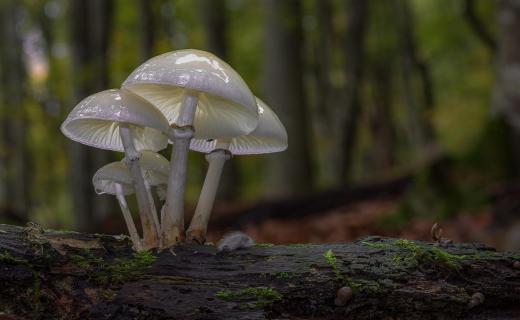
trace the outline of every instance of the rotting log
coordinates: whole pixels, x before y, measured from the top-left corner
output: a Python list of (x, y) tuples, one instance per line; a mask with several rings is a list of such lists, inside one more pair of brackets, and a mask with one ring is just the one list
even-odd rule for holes
[[(34, 224), (24, 228), (0, 224), (0, 319), (516, 319), (520, 317), (520, 252), (497, 252), (492, 248), (476, 244), (449, 244), (442, 246), (436, 244), (380, 237), (367, 237), (352, 243), (334, 244), (258, 245), (252, 248), (220, 253), (211, 245), (183, 245), (159, 252), (132, 253), (128, 237), (43, 230)], [(343, 306), (335, 306), (336, 290), (347, 285), (353, 290), (352, 298)]]

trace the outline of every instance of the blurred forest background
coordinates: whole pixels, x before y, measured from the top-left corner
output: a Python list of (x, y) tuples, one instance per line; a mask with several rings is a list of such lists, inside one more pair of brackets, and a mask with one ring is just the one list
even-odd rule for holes
[[(210, 228), (210, 239), (216, 240), (226, 229), (242, 229), (265, 243), (344, 241), (368, 234), (392, 235), (427, 240), (434, 220), (442, 223), (445, 236), (454, 240), (479, 241), (505, 248), (520, 248), (520, 3), (511, 0), (60, 0), (0, 0), (0, 222), (22, 224), (32, 219), (45, 227), (114, 233), (125, 232), (115, 198), (95, 195), (91, 182), (92, 174), (105, 163), (123, 158), (120, 154), (91, 149), (66, 139), (59, 130), (60, 124), (79, 100), (102, 89), (118, 87), (133, 69), (152, 56), (175, 49), (194, 48), (211, 51), (232, 65), (256, 93), (276, 111), (289, 132), (289, 150), (275, 155), (234, 157), (227, 165)], [(190, 153), (187, 199), (191, 215), (207, 168), (202, 154)]]

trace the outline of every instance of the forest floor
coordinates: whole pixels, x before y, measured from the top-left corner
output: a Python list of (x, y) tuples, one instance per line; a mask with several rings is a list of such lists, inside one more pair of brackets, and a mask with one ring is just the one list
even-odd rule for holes
[[(497, 230), (493, 227), (494, 217), (491, 209), (487, 208), (475, 213), (461, 213), (440, 221), (430, 217), (418, 217), (403, 221), (394, 222), (397, 208), (398, 208), (400, 197), (381, 197), (381, 198), (355, 202), (351, 204), (328, 211), (306, 216), (296, 219), (288, 219), (268, 218), (263, 221), (247, 224), (243, 230), (258, 242), (279, 244), (290, 243), (326, 243), (350, 241), (366, 235), (377, 235), (415, 240), (431, 241), (431, 229), (434, 223), (438, 222), (442, 226), (443, 236), (457, 242), (479, 242), (505, 250), (520, 250), (520, 241), (516, 241), (520, 228), (520, 224), (514, 224), (505, 230)], [(209, 241), (216, 242), (229, 230), (210, 228)], [(225, 214), (227, 205), (223, 204), (216, 211), (215, 220)]]

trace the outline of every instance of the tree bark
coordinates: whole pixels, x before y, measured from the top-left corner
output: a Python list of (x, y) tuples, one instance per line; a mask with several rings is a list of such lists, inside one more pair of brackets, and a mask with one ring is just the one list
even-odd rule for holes
[[(69, 4), (70, 12), (72, 59), (72, 68), (74, 75), (74, 102), (72, 106), (87, 96), (108, 88), (109, 83), (108, 52), (110, 41), (113, 6), (112, 0), (74, 0)], [(80, 230), (94, 230), (97, 226), (97, 222), (117, 211), (113, 199), (96, 195), (91, 185), (91, 177), (98, 168), (109, 162), (111, 157), (108, 151), (95, 149), (73, 142), (69, 142), (71, 189), (73, 200), (76, 228)]]
[[(25, 228), (0, 225), (0, 280), (0, 310), (7, 319), (29, 318), (38, 319), (341, 319), (511, 319), (519, 315), (520, 289), (520, 253), (497, 252), (491, 248), (476, 244), (450, 244), (442, 246), (436, 244), (379, 237), (367, 237), (352, 243), (331, 244), (261, 245), (230, 252), (218, 252), (212, 245), (182, 245), (166, 251), (132, 255), (129, 238), (44, 230), (33, 224)], [(350, 287), (354, 294), (339, 307), (335, 303), (337, 289), (345, 286)]]
[(312, 185), (310, 149), (310, 132), (311, 128), (307, 114), (303, 88), (303, 62), (301, 54), (302, 50), (302, 28), (301, 5), (300, 1), (294, 0), (281, 1), (277, 0), (265, 0), (265, 61), (265, 100), (277, 114), (286, 128), (291, 141), (287, 150), (281, 153), (270, 155), (269, 168), (267, 178), (268, 192), (274, 195), (284, 195), (304, 192), (311, 189)]

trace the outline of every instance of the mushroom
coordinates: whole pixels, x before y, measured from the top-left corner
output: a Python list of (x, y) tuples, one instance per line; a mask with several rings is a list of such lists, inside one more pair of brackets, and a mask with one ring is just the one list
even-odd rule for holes
[[(127, 228), (135, 249), (139, 251), (143, 250), (143, 246), (141, 242), (136, 228), (127, 204), (125, 196), (132, 195), (135, 191), (133, 184), (133, 177), (126, 163), (125, 158), (121, 161), (108, 164), (99, 169), (94, 175), (92, 180), (96, 193), (101, 194), (108, 194), (115, 195), (120, 205)], [(154, 152), (144, 150), (141, 154), (140, 163), (146, 185), (149, 186), (161, 186), (167, 183), (169, 164), (165, 158)], [(150, 248), (145, 245), (145, 249)]]
[(136, 69), (125, 81), (122, 87), (139, 95), (151, 102), (165, 115), (170, 125), (169, 138), (173, 143), (170, 174), (164, 211), (161, 222), (161, 247), (167, 247), (184, 240), (184, 190), (187, 167), (187, 155), (192, 137), (200, 139), (231, 138), (249, 133), (256, 128), (258, 121), (257, 109), (254, 97), (241, 77), (226, 63), (210, 53), (198, 50), (187, 49), (162, 54), (147, 61)]
[(347, 302), (351, 300), (353, 293), (352, 289), (348, 286), (344, 286), (337, 290), (336, 295), (336, 299), (335, 297), (334, 304), (337, 306), (343, 306), (347, 304)]
[(209, 164), (207, 173), (195, 212), (187, 232), (188, 240), (204, 244), (209, 220), (224, 163), (233, 155), (258, 154), (279, 152), (285, 150), (288, 144), (287, 132), (279, 119), (273, 111), (263, 102), (256, 97), (259, 115), (259, 121), (258, 126), (252, 133), (234, 138), (225, 138), (211, 141), (200, 139), (193, 139), (190, 148), (195, 151), (207, 153), (206, 158)]
[(153, 207), (141, 172), (139, 161), (140, 151), (145, 150), (159, 151), (167, 146), (168, 138), (162, 133), (168, 131), (169, 125), (163, 114), (147, 101), (129, 91), (112, 89), (93, 94), (80, 102), (70, 113), (61, 126), (61, 131), (69, 138), (74, 141), (97, 148), (124, 152), (126, 161), (132, 176), (133, 183), (136, 193), (140, 218), (143, 229), (144, 244), (148, 247), (157, 246), (160, 227)]

